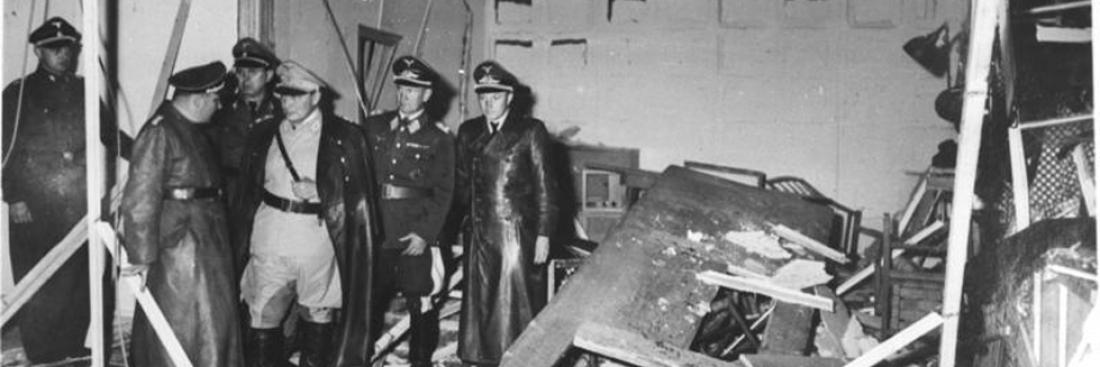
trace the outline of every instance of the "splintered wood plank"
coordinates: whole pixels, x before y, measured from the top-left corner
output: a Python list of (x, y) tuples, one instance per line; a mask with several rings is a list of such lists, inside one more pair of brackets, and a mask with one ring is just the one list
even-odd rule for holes
[[(807, 202), (794, 195), (766, 191), (679, 167), (671, 167), (662, 173), (653, 186), (626, 214), (623, 219), (527, 328), (502, 358), (501, 366), (552, 366), (572, 344), (574, 334), (583, 322), (597, 321), (607, 326), (644, 336), (653, 342), (680, 348), (688, 347), (718, 288), (696, 280), (696, 274), (705, 270), (725, 270), (732, 265), (755, 270), (777, 269), (781, 263), (766, 263), (735, 244), (720, 239), (730, 231), (764, 230), (768, 223), (783, 224), (819, 241), (827, 239), (833, 214), (827, 207)], [(705, 243), (687, 239), (688, 231), (705, 234)]]
[(586, 322), (579, 327), (573, 339), (573, 345), (585, 350), (642, 367), (672, 367), (676, 366), (721, 367), (733, 367), (742, 365), (736, 362), (727, 362), (698, 353), (652, 341), (640, 335), (594, 322)]
[(759, 354), (770, 354), (803, 355), (809, 348), (813, 331), (813, 317), (814, 309), (786, 302), (778, 301), (765, 329)]
[(703, 282), (743, 292), (762, 294), (781, 301), (808, 307), (831, 311), (834, 307), (833, 300), (823, 297), (787, 288), (769, 281), (737, 276), (732, 276), (709, 270), (701, 273), (697, 276)]
[(772, 355), (758, 354), (754, 355), (746, 354), (741, 354), (740, 361), (747, 367), (842, 367), (844, 362), (838, 359), (818, 357), (779, 355)]

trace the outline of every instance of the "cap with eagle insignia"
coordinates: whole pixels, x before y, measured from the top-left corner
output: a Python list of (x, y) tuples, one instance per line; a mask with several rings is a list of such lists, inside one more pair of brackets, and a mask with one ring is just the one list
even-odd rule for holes
[(430, 88), (433, 84), (434, 72), (431, 67), (421, 60), (413, 56), (406, 55), (399, 58), (393, 63), (392, 68), (394, 83), (398, 85), (405, 85)]
[(42, 25), (33, 31), (29, 36), (28, 41), (38, 47), (53, 47), (66, 45), (79, 44), (82, 37), (80, 33), (69, 23), (61, 17), (54, 17), (49, 19)]
[(492, 61), (485, 61), (478, 65), (474, 71), (474, 77), (475, 85), (474, 89), (476, 93), (505, 92), (513, 92), (518, 83), (514, 75), (509, 72), (496, 62)]
[(273, 51), (255, 39), (250, 37), (246, 37), (238, 41), (232, 50), (234, 60), (234, 66), (239, 67), (258, 67), (272, 69), (279, 65), (280, 61)]
[(172, 75), (168, 80), (177, 92), (198, 93), (214, 93), (219, 91), (224, 85), (227, 70), (224, 64), (219, 61), (215, 61), (205, 65), (188, 68), (180, 71)]

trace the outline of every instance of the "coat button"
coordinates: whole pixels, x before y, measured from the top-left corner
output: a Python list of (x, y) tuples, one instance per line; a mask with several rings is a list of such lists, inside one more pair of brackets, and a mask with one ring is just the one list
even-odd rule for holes
[(346, 163), (346, 159), (345, 157), (341, 157), (340, 160), (341, 163)]

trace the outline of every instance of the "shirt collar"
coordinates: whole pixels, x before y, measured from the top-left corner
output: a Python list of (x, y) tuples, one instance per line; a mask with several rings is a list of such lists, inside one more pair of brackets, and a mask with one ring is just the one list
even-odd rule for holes
[(392, 120), (390, 126), (391, 130), (397, 129), (398, 127), (399, 120), (403, 118), (410, 121), (408, 128), (410, 133), (414, 133), (420, 129), (421, 125), (420, 121), (420, 117), (424, 114), (424, 110), (421, 110), (409, 116), (405, 116), (400, 112), (398, 112), (396, 117)]
[(280, 128), (283, 132), (288, 133), (299, 130), (306, 129), (306, 131), (315, 132), (319, 130), (321, 126), (321, 115), (320, 108), (315, 108), (296, 129), (289, 120), (285, 118)]
[(492, 121), (486, 119), (487, 123), (487, 127), (491, 132), (492, 130), (492, 124), (495, 123), (497, 124), (497, 129), (503, 129), (503, 127), (510, 113), (510, 110), (504, 113), (498, 120)]

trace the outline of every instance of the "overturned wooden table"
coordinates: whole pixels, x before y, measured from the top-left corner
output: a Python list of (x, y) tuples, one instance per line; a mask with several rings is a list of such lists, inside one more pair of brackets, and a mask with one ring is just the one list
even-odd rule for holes
[(637, 340), (603, 347), (634, 349), (639, 360), (627, 361), (639, 365), (678, 365), (686, 362), (696, 365), (732, 365), (687, 350), (702, 318), (719, 288), (697, 280), (697, 274), (707, 270), (727, 271), (734, 267), (770, 276), (783, 262), (722, 240), (723, 234), (733, 231), (763, 230), (772, 225), (783, 225), (819, 241), (827, 240), (833, 213), (827, 207), (807, 202), (794, 195), (761, 190), (676, 166), (667, 169), (577, 272), (504, 355), (501, 366), (552, 366), (572, 346), (582, 325), (585, 339)]

